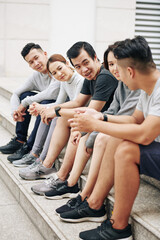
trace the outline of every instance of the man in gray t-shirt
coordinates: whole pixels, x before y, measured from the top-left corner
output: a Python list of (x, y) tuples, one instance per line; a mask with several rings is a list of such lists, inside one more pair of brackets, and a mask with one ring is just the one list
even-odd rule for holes
[(35, 137), (38, 126), (40, 121), (40, 117), (37, 118), (35, 124), (34, 128), (26, 144), (23, 144), (26, 142), (30, 120), (31, 116), (29, 114), (27, 110), (28, 107), (31, 103), (36, 102), (47, 103), (54, 102), (58, 96), (60, 83), (51, 76), (48, 71), (46, 66), (48, 58), (47, 53), (43, 51), (41, 47), (37, 44), (32, 43), (28, 43), (23, 49), (21, 53), (23, 57), (32, 69), (36, 71), (14, 92), (11, 98), (11, 103), (12, 115), (15, 122), (16, 120), (16, 137), (12, 139), (7, 145), (0, 147), (0, 151), (5, 154), (10, 154), (15, 153), (9, 157), (8, 155), (8, 160), (12, 162), (14, 160), (22, 158), (24, 154), (26, 154), (31, 149), (34, 142)]

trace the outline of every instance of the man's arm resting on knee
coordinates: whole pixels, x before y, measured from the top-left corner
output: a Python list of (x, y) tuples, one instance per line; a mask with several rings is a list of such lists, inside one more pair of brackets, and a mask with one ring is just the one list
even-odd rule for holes
[[(139, 144), (147, 145), (154, 141), (157, 136), (160, 135), (160, 117), (158, 116), (148, 115), (144, 121), (143, 113), (140, 111), (136, 109), (133, 115), (134, 116), (126, 116), (126, 119), (131, 120), (127, 123), (123, 123), (125, 124), (120, 123), (102, 122), (104, 121), (97, 120), (92, 117), (85, 115), (84, 114), (80, 115), (77, 114), (74, 119), (74, 121), (71, 125), (75, 130), (75, 131), (79, 130), (80, 131), (89, 131), (87, 132), (96, 131), (101, 132), (117, 138), (128, 140)], [(117, 116), (117, 121), (119, 117), (120, 118), (124, 117), (125, 120), (125, 116)]]

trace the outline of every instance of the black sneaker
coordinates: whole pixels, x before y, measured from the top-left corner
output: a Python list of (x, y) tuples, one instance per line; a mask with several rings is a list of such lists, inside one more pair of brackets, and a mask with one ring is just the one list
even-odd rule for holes
[(112, 225), (112, 224), (108, 218), (107, 220), (102, 223), (98, 228), (82, 232), (79, 235), (80, 239), (85, 240), (132, 240), (132, 237), (131, 226), (129, 223), (128, 225), (125, 229), (119, 230), (113, 228)]
[(59, 183), (50, 191), (44, 193), (44, 195), (46, 198), (53, 199), (61, 199), (67, 197), (71, 197), (69, 198), (76, 197), (79, 193), (80, 189), (78, 188), (78, 184), (76, 184), (72, 187), (68, 187), (68, 183), (66, 180), (65, 182)]
[(24, 143), (21, 147), (20, 149), (19, 149), (13, 154), (7, 157), (7, 158), (11, 163), (16, 160), (18, 160), (22, 158), (23, 158), (24, 155), (28, 153), (29, 153), (30, 149), (28, 148), (27, 143)]
[(18, 149), (20, 149), (23, 144), (23, 143), (18, 142), (16, 137), (14, 137), (14, 139), (13, 137), (9, 143), (5, 145), (0, 147), (0, 151), (4, 154), (11, 154), (15, 153)]
[(55, 210), (55, 211), (58, 215), (65, 212), (70, 211), (76, 208), (83, 202), (80, 195), (79, 195), (75, 198), (73, 198), (68, 201), (65, 205), (63, 205)]
[(103, 204), (101, 208), (97, 210), (93, 209), (90, 208), (86, 199), (78, 206), (78, 207), (70, 211), (66, 212), (60, 214), (60, 219), (67, 222), (82, 222), (86, 221), (97, 222), (101, 222), (105, 220), (106, 220), (107, 216), (106, 215), (105, 207)]

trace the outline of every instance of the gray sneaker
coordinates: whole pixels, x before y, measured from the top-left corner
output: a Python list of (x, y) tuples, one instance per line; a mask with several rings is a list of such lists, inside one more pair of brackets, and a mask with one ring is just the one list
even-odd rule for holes
[(45, 176), (51, 173), (55, 172), (55, 168), (46, 168), (38, 158), (34, 163), (29, 166), (25, 168), (20, 169), (19, 172), (19, 176), (24, 179), (29, 180), (33, 180), (45, 178), (47, 177)]
[(33, 163), (34, 163), (37, 158), (30, 153), (29, 153), (25, 155), (24, 156), (23, 158), (12, 162), (15, 167), (25, 167), (32, 164)]
[(44, 195), (44, 193), (49, 191), (53, 189), (56, 185), (58, 182), (62, 182), (63, 181), (59, 179), (56, 173), (55, 172), (52, 176), (47, 179), (42, 183), (32, 186), (31, 189), (33, 192), (39, 195)]

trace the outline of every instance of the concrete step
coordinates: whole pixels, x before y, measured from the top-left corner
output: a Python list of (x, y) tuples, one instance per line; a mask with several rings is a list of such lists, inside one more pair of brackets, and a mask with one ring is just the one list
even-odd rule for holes
[[(14, 89), (15, 88), (11, 88), (11, 84), (7, 85), (6, 84), (7, 81), (3, 81), (3, 84), (1, 84), (0, 91), (0, 124), (5, 128), (13, 135), (15, 135), (15, 129), (16, 121), (15, 123), (11, 115), (10, 100), (10, 98)], [(33, 128), (35, 120), (35, 117), (33, 117), (32, 116), (31, 121), (29, 128), (28, 134), (30, 134)]]
[[(19, 169), (15, 167), (7, 161), (7, 155), (0, 154), (0, 175), (4, 182), (6, 182), (7, 186), (14, 196), (15, 198), (26, 213), (30, 219), (38, 229), (39, 233), (43, 236), (43, 238), (48, 240), (52, 239), (68, 240), (72, 239), (76, 240), (80, 239), (78, 237), (79, 231), (83, 231), (87, 228), (93, 228), (99, 225), (96, 223), (89, 223), (71, 224), (65, 223), (60, 221), (58, 216), (55, 214), (54, 210), (58, 207), (65, 203), (66, 203), (67, 199), (57, 200), (48, 200), (41, 196), (35, 195), (31, 190), (31, 186), (39, 182), (44, 181), (42, 180), (30, 181), (26, 181), (20, 178), (18, 173)], [(4, 138), (7, 142), (9, 138), (9, 133), (5, 129), (0, 126), (0, 133), (3, 133)], [(5, 141), (0, 143), (0, 145), (5, 143)]]
[[(65, 240), (70, 239), (78, 240), (78, 232), (95, 227), (97, 224), (90, 223), (70, 224), (61, 222), (54, 212), (55, 209), (60, 206), (68, 200), (48, 200), (43, 197), (33, 194), (30, 189), (33, 184), (40, 182), (41, 181), (31, 181), (33, 182), (22, 180), (18, 175), (18, 169), (13, 167), (6, 159), (7, 156), (0, 154), (0, 175), (3, 180), (7, 185), (10, 190), (20, 205), (24, 210), (37, 228), (44, 239), (61, 239)], [(155, 240), (160, 239), (160, 205), (159, 201), (160, 193), (160, 182), (150, 178), (143, 177), (141, 181), (141, 185), (139, 193), (135, 204), (134, 205), (131, 217), (132, 227), (133, 225), (134, 240), (143, 240), (150, 239)], [(8, 131), (10, 127), (5, 123), (5, 125), (3, 121), (8, 121), (10, 117), (9, 117), (8, 113), (9, 109), (9, 102), (5, 102), (8, 94), (1, 96), (0, 102), (2, 103), (0, 106), (0, 118), (1, 123)], [(114, 201), (114, 191), (112, 190), (108, 197), (106, 201), (108, 215), (111, 213)], [(3, 138), (4, 144), (10, 140), (11, 135), (4, 129), (0, 127), (0, 133)], [(80, 179), (80, 185), (82, 189), (85, 184), (86, 180), (86, 175), (82, 175)], [(61, 164), (63, 157), (63, 153), (58, 161), (56, 161), (56, 165), (58, 169)], [(15, 122), (11, 121), (13, 126), (14, 130), (14, 123)], [(13, 134), (13, 130), (9, 131)], [(3, 89), (6, 89), (4, 85)], [(2, 92), (5, 93), (5, 90)]]
[[(0, 154), (0, 175), (3, 180), (18, 202), (30, 219), (38, 229), (43, 238), (48, 240), (53, 239), (69, 240), (72, 239), (77, 240), (79, 232), (84, 230), (93, 228), (97, 226), (97, 223), (83, 223), (73, 224), (61, 222), (58, 217), (55, 213), (54, 210), (58, 207), (65, 203), (66, 203), (67, 199), (57, 200), (48, 200), (41, 196), (35, 195), (31, 190), (31, 186), (44, 180), (26, 181), (20, 178), (18, 174), (19, 169), (15, 167), (6, 160), (7, 155)], [(135, 203), (133, 209), (130, 221), (132, 222), (132, 226), (134, 235), (134, 240), (150, 240), (148, 239), (156, 240), (160, 239), (160, 191), (153, 186), (148, 184), (141, 179), (141, 186)], [(109, 195), (106, 201), (108, 216), (110, 215), (113, 207), (114, 199), (114, 190), (112, 190)], [(4, 135), (3, 142), (4, 143), (4, 139), (9, 139), (10, 135), (6, 132), (7, 131), (0, 126), (0, 133)], [(82, 189), (84, 185), (86, 180), (86, 176), (82, 175), (80, 183)]]
[(3, 182), (0, 177), (0, 224), (1, 228), (0, 239), (3, 240), (8, 240), (8, 239), (12, 240), (16, 239), (17, 240), (26, 240), (30, 239), (39, 240), (44, 240), (44, 239), (37, 229), (33, 224), (17, 201), (13, 196), (6, 186), (4, 182)]

